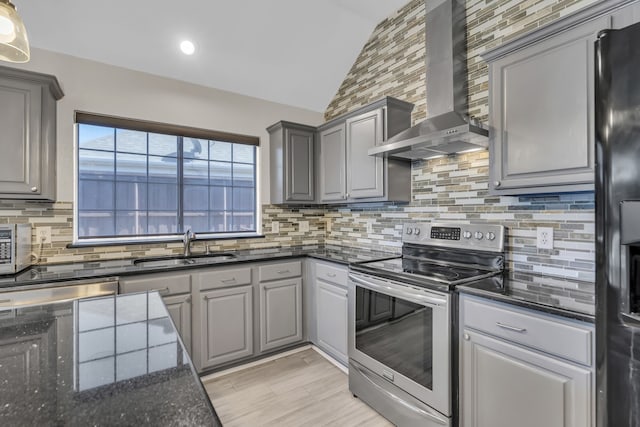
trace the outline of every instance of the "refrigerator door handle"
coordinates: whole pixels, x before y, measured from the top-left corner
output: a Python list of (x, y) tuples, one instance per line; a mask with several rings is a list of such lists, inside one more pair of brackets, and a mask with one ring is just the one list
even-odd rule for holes
[(632, 314), (626, 313), (620, 313), (624, 322), (627, 326), (635, 327), (636, 328), (640, 328), (640, 316)]

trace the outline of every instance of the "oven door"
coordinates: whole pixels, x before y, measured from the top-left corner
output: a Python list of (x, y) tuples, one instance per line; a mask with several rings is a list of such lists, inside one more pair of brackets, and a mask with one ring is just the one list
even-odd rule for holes
[(372, 276), (351, 272), (349, 276), (349, 357), (446, 416), (451, 416), (450, 316), (450, 295), (386, 280)]

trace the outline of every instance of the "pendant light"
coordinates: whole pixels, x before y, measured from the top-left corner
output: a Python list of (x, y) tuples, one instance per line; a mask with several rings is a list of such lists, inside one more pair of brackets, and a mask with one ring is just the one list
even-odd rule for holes
[(30, 58), (30, 50), (26, 30), (23, 21), (17, 13), (14, 5), (8, 0), (0, 0), (0, 60), (17, 63), (21, 63), (28, 62)]

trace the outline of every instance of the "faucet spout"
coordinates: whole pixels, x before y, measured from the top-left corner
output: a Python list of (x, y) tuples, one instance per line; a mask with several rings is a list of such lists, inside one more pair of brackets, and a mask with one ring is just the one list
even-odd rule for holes
[(191, 256), (191, 243), (196, 237), (195, 233), (192, 232), (190, 228), (185, 231), (185, 232), (183, 236), (184, 254), (185, 258)]

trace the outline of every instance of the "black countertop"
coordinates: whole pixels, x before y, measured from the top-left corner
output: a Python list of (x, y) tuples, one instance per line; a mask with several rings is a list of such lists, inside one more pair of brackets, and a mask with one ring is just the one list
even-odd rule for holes
[(480, 296), (552, 314), (592, 323), (595, 322), (595, 283), (513, 271), (507, 271), (503, 274), (456, 287), (459, 292)]
[(158, 294), (144, 293), (97, 298), (0, 311), (0, 425), (7, 426), (29, 425), (48, 426), (76, 425), (81, 426), (143, 425), (162, 426), (222, 426), (218, 418)]
[(235, 264), (246, 262), (253, 262), (302, 257), (309, 257), (344, 264), (389, 258), (399, 256), (393, 253), (334, 246), (321, 246), (315, 245), (281, 248), (275, 248), (237, 251), (227, 251), (223, 253), (234, 255), (231, 259), (216, 257), (214, 252), (209, 256), (197, 256), (195, 264), (176, 266), (152, 266), (141, 264), (134, 264), (134, 259), (111, 260), (34, 266), (14, 275), (0, 276), (0, 290), (20, 286), (40, 285), (44, 284), (49, 285), (59, 282), (107, 277), (154, 273), (187, 269)]

